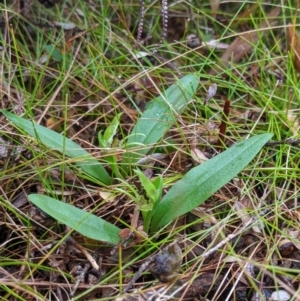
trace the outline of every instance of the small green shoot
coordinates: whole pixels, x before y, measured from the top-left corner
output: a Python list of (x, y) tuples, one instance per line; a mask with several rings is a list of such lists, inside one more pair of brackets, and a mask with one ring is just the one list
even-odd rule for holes
[(120, 124), (120, 118), (122, 114), (123, 113), (118, 113), (113, 119), (105, 131), (103, 135), (101, 131), (98, 134), (98, 139), (100, 147), (103, 148), (103, 153), (106, 154), (105, 160), (106, 160), (110, 167), (115, 177), (119, 178), (123, 178), (119, 170), (117, 162), (117, 156), (115, 155), (110, 155), (112, 149), (114, 137)]
[(146, 206), (142, 204), (140, 207), (141, 212), (142, 212), (144, 224), (143, 223), (144, 231), (147, 233), (149, 230), (150, 225), (153, 213), (153, 211), (157, 206), (161, 198), (163, 185), (163, 180), (161, 175), (160, 175), (152, 182), (148, 179), (142, 171), (138, 170), (134, 170), (134, 171), (137, 175), (141, 183), (143, 188), (145, 189), (148, 199), (148, 204), (146, 204)]
[(100, 147), (104, 148), (108, 148), (112, 147), (114, 137), (116, 134), (118, 127), (120, 123), (120, 118), (122, 114), (123, 113), (120, 113), (114, 117), (112, 121), (107, 128), (104, 133), (103, 135), (101, 130), (98, 134), (98, 138)]

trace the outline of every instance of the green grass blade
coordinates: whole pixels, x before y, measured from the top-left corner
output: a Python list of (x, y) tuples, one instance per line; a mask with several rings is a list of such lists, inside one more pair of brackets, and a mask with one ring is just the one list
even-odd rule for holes
[(80, 146), (71, 140), (58, 133), (43, 126), (37, 124), (33, 122), (20, 117), (4, 110), (0, 111), (13, 123), (28, 134), (42, 142), (45, 145), (50, 148), (66, 155), (71, 158), (76, 159), (76, 165), (82, 169), (85, 173), (93, 177), (101, 182), (106, 185), (111, 184), (111, 179), (107, 172), (100, 162), (99, 162), (90, 154)]
[(65, 224), (83, 235), (87, 237), (95, 240), (104, 241), (109, 243), (116, 244), (120, 242), (119, 233), (120, 229), (116, 226), (94, 215), (79, 209), (75, 207), (52, 198), (44, 195), (32, 194), (27, 197), (32, 203), (41, 209), (49, 215), (55, 219)]
[[(171, 86), (165, 91), (164, 95), (157, 98), (152, 101), (146, 110), (139, 119), (132, 132), (127, 142), (127, 147), (128, 153), (124, 157), (123, 162), (128, 163), (135, 163), (143, 155), (147, 153), (154, 143), (161, 139), (166, 132), (178, 119), (178, 115), (183, 112), (191, 98), (195, 93), (199, 83), (199, 78), (192, 74), (189, 74), (181, 79)], [(130, 148), (140, 148), (138, 151), (130, 152)]]
[(268, 133), (255, 136), (239, 143), (213, 158), (190, 171), (170, 189), (157, 206), (155, 212), (153, 212), (152, 227), (152, 232), (165, 225), (180, 216), (186, 213), (200, 205), (214, 193), (233, 178), (252, 160), (262, 147), (273, 135)]

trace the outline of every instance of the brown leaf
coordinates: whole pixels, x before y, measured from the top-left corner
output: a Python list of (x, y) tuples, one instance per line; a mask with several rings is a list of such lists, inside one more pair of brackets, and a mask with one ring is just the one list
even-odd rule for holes
[[(238, 37), (233, 41), (225, 52), (222, 56), (218, 65), (214, 68), (210, 70), (209, 75), (215, 75), (224, 70), (224, 68), (230, 68), (232, 63), (236, 63), (240, 61), (244, 56), (252, 51), (254, 44), (258, 41), (260, 36), (266, 31), (271, 29), (271, 26), (278, 22), (273, 19), (279, 15), (280, 11), (280, 7), (278, 6), (271, 11), (267, 16), (265, 20), (261, 22), (257, 29), (243, 34)], [(257, 33), (259, 29), (259, 34)]]
[(295, 26), (291, 24), (289, 24), (287, 28), (287, 38), (288, 48), (291, 53), (291, 54), (293, 61), (294, 67), (299, 73), (300, 71), (300, 39), (297, 33), (296, 34)]

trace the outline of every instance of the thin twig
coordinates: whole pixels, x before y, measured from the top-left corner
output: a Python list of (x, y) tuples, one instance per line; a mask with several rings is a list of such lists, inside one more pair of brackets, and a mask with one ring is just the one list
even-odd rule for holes
[(96, 262), (95, 260), (88, 252), (84, 247), (77, 242), (76, 241), (74, 238), (70, 237), (68, 239), (74, 246), (80, 250), (87, 259), (92, 266), (95, 270), (99, 271), (100, 267), (99, 266)]

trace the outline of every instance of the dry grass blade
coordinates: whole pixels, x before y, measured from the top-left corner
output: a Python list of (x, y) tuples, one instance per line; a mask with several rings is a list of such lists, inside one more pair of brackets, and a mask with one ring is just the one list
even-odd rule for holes
[(258, 34), (257, 30), (250, 31), (243, 34), (237, 37), (231, 44), (227, 49), (220, 59), (220, 61), (214, 68), (210, 70), (209, 75), (215, 75), (224, 70), (225, 69), (230, 68), (231, 64), (239, 62), (244, 56), (252, 51), (254, 45), (259, 39), (262, 34), (268, 30), (271, 30), (271, 26), (275, 25), (278, 21), (274, 20), (279, 14), (281, 10), (280, 7), (276, 7), (268, 14), (266, 19), (258, 26), (258, 30), (260, 30), (261, 34)]

